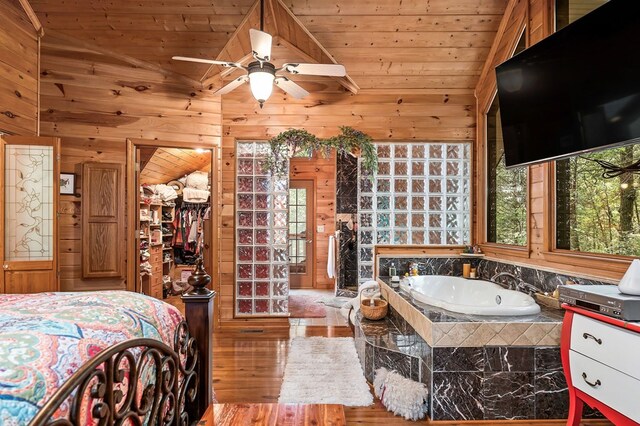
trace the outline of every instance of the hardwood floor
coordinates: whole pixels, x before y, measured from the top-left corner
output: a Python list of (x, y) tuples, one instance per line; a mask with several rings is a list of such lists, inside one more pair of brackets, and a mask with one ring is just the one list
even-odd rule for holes
[[(352, 336), (350, 329), (346, 327), (292, 326), (289, 332), (239, 333), (214, 333), (214, 385), (215, 397), (219, 403), (273, 403), (277, 402), (287, 357), (289, 338), (297, 336), (316, 336), (335, 337)], [(377, 400), (371, 407), (345, 407), (345, 414), (348, 425), (409, 425), (417, 423), (404, 420), (387, 411)], [(453, 426), (466, 424), (491, 425), (502, 424), (562, 426), (567, 422), (562, 421), (452, 422), (424, 422), (418, 423)], [(584, 424), (597, 425), (612, 425), (605, 421), (584, 422)]]

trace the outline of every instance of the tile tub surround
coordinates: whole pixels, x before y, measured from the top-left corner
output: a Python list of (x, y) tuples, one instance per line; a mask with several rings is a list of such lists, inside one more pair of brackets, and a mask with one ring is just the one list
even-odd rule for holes
[(378, 281), (381, 286), (383, 295), (394, 309), (405, 319), (431, 347), (471, 347), (494, 346), (559, 346), (563, 315), (563, 311), (543, 307), (540, 314), (528, 316), (479, 316), (456, 313), (413, 301), (411, 297), (403, 292), (394, 290), (388, 285), (389, 277), (378, 277)]
[(414, 262), (419, 264), (418, 268), (420, 275), (443, 275), (462, 276), (462, 263), (471, 263), (471, 266), (477, 268), (478, 276), (483, 279), (488, 280), (496, 274), (502, 272), (507, 272), (546, 292), (553, 292), (558, 286), (570, 281), (576, 284), (592, 285), (611, 284), (611, 282), (559, 273), (502, 262), (493, 259), (444, 256), (424, 257), (379, 257), (378, 258), (378, 276), (388, 276), (389, 265), (394, 262), (399, 275), (403, 275), (409, 271), (409, 265)]
[(359, 316), (355, 330), (356, 346), (367, 380), (372, 381), (375, 369), (382, 367), (396, 370), (403, 376), (426, 384), (429, 389), (429, 417), (433, 420), (551, 419), (566, 419), (568, 411), (568, 391), (562, 370), (559, 347), (517, 347), (497, 346), (475, 347), (431, 347), (395, 309), (391, 308), (388, 317), (380, 321), (369, 321)]

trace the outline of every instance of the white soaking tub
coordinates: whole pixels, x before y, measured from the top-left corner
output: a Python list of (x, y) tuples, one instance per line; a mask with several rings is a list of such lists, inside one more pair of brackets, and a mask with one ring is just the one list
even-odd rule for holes
[(540, 307), (533, 298), (524, 293), (506, 289), (497, 284), (488, 281), (467, 279), (460, 277), (433, 275), (409, 277), (403, 280), (400, 285), (402, 290), (411, 295), (416, 301), (433, 306), (459, 313), (476, 315), (499, 316), (512, 316), (531, 315), (540, 313)]

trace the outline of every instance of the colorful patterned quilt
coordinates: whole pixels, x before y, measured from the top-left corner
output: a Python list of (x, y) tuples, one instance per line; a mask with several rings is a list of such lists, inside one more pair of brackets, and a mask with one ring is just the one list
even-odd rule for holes
[(39, 409), (66, 380), (89, 359), (103, 349), (126, 340), (138, 338), (153, 338), (164, 342), (173, 348), (174, 331), (183, 318), (176, 308), (156, 299), (135, 293), (120, 291), (106, 291), (89, 293), (46, 293), (23, 295), (0, 295), (0, 425), (26, 425)]

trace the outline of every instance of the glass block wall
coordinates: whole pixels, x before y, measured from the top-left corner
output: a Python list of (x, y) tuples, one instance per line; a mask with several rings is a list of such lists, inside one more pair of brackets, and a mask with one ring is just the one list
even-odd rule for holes
[(288, 173), (281, 177), (273, 177), (262, 169), (262, 163), (269, 144), (252, 142), (238, 142), (236, 149), (236, 214), (235, 218), (236, 230), (236, 304), (235, 308), (237, 316), (277, 316), (288, 315), (289, 276), (288, 253), (288, 198)]
[(359, 283), (373, 278), (374, 269), (373, 249), (375, 245), (457, 245), (470, 243), (470, 191), (471, 143), (418, 143), (402, 144), (376, 143), (379, 160), (377, 173), (373, 178), (364, 172), (360, 163), (358, 169), (358, 207), (359, 221), (358, 236), (359, 250), (358, 269)]

